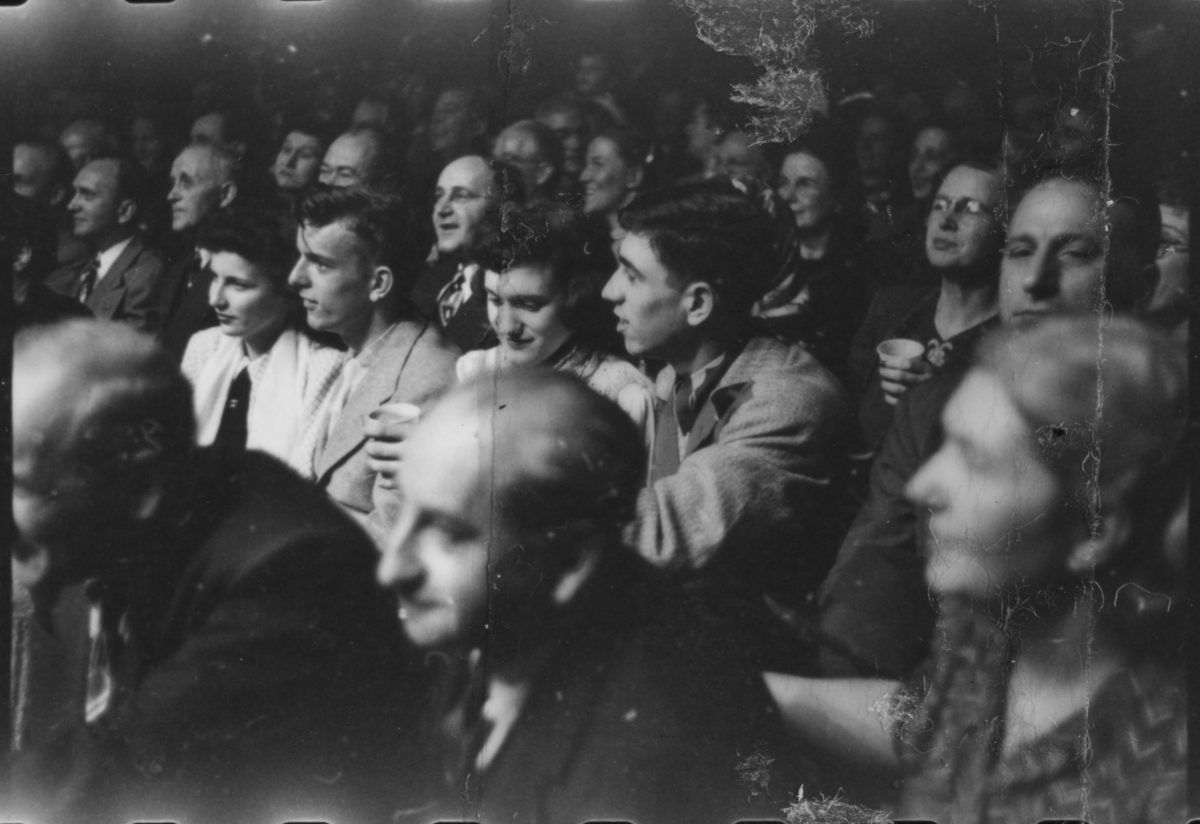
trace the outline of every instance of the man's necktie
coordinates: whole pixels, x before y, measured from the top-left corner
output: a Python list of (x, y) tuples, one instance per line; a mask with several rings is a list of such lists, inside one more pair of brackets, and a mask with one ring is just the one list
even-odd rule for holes
[(247, 436), (247, 416), (251, 390), (251, 382), (247, 366), (241, 369), (231, 384), (217, 434), (213, 446), (223, 457), (229, 459), (235, 459), (245, 451)]
[(472, 274), (471, 268), (460, 265), (455, 276), (447, 285), (438, 298), (440, 318), (443, 326), (446, 326), (459, 310), (466, 299), (466, 278)]
[(88, 264), (86, 268), (82, 271), (77, 297), (81, 303), (86, 303), (88, 299), (94, 290), (98, 276), (100, 264), (99, 256), (95, 256)]

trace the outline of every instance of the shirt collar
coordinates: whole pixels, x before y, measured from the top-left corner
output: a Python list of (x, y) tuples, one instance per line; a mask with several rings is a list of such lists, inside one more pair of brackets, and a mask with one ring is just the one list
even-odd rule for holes
[(104, 277), (120, 255), (124, 252), (133, 239), (133, 235), (132, 235), (100, 252), (96, 256), (99, 262), (96, 278), (97, 282)]

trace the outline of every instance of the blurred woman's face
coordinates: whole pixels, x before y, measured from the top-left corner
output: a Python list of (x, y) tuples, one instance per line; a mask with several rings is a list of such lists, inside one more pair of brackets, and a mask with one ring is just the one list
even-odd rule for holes
[(806, 230), (818, 228), (824, 225), (832, 213), (835, 200), (829, 173), (824, 163), (810, 154), (801, 152), (789, 154), (781, 165), (776, 190), (792, 211), (797, 229)]
[(566, 325), (566, 295), (556, 286), (552, 271), (548, 267), (535, 265), (518, 265), (502, 273), (486, 271), (484, 281), (489, 319), (500, 341), (501, 362), (507, 366), (539, 364), (547, 360), (567, 342), (571, 334)]
[(917, 200), (926, 200), (932, 195), (939, 178), (945, 173), (953, 160), (951, 137), (946, 131), (938, 127), (928, 127), (919, 132), (914, 141), (908, 167), (909, 178), (913, 195)]
[(1062, 482), (1038, 457), (1035, 436), (1000, 382), (993, 374), (977, 369), (970, 372), (946, 406), (942, 418), (945, 436), (942, 447), (920, 468), (907, 487), (906, 494), (921, 510), (930, 512), (925, 546), (927, 555), (926, 580), (932, 591), (942, 594), (955, 593), (987, 598), (1028, 585), (1037, 586), (1060, 582), (1068, 574), (1067, 555), (1082, 536), (1083, 522), (1067, 503)]
[(623, 206), (633, 193), (640, 181), (640, 171), (629, 166), (622, 159), (614, 142), (606, 137), (597, 137), (590, 144), (587, 151), (584, 169), (580, 177), (584, 190), (584, 213), (610, 214)]

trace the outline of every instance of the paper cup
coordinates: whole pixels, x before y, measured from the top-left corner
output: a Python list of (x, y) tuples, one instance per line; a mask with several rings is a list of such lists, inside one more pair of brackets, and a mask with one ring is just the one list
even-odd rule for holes
[(414, 423), (420, 420), (421, 410), (417, 405), (401, 402), (395, 402), (382, 405), (367, 415), (373, 420), (391, 423)]
[(915, 340), (898, 338), (883, 341), (875, 349), (881, 361), (899, 361), (910, 362), (923, 356), (925, 349), (924, 344)]

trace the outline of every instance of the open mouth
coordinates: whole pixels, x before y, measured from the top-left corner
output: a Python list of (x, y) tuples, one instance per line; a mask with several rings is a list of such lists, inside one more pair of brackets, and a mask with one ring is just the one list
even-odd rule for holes
[(935, 250), (942, 251), (948, 251), (957, 248), (957, 244), (951, 241), (938, 238), (940, 239), (933, 239), (932, 246)]

